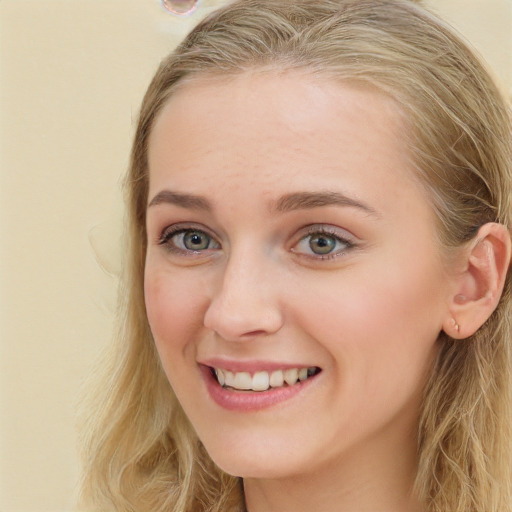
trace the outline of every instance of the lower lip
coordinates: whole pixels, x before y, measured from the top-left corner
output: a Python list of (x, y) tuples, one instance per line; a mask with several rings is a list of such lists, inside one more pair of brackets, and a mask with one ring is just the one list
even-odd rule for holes
[(211, 372), (209, 367), (201, 365), (200, 368), (206, 383), (207, 389), (211, 397), (217, 404), (225, 409), (242, 412), (248, 412), (255, 411), (271, 407), (289, 400), (302, 392), (311, 385), (318, 375), (311, 377), (304, 381), (299, 382), (292, 386), (286, 386), (279, 388), (271, 388), (266, 391), (257, 392), (245, 391), (237, 391), (225, 388), (221, 386)]

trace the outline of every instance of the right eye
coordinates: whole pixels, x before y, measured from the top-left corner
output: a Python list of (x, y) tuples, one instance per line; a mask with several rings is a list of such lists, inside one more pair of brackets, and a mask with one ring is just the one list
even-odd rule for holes
[(204, 231), (198, 229), (188, 228), (175, 228), (171, 227), (164, 231), (159, 241), (159, 244), (167, 246), (172, 252), (191, 253), (195, 253), (196, 254), (204, 251), (220, 249), (220, 245), (214, 238)]

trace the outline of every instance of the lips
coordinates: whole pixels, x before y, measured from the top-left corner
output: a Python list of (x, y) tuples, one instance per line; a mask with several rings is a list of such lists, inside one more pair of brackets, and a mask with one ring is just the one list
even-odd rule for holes
[(208, 393), (215, 403), (225, 409), (242, 413), (247, 413), (269, 408), (285, 402), (293, 402), (293, 398), (304, 393), (316, 383), (322, 371), (318, 366), (296, 366), (271, 362), (252, 362), (226, 361), (219, 359), (200, 362), (199, 367), (204, 379)]
[(253, 372), (243, 371), (236, 372), (220, 368), (212, 368), (212, 371), (217, 381), (223, 388), (241, 391), (263, 392), (271, 388), (275, 389), (294, 385), (316, 375), (321, 370), (317, 367), (312, 366), (310, 367), (304, 367), (280, 369), (269, 371), (262, 370)]

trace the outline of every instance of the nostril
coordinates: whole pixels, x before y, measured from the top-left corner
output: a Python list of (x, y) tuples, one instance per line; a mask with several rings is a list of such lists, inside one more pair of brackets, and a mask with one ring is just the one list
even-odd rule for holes
[(241, 335), (242, 338), (247, 338), (245, 339), (254, 338), (263, 335), (267, 332), (266, 331), (262, 329), (258, 330), (255, 330), (247, 332)]

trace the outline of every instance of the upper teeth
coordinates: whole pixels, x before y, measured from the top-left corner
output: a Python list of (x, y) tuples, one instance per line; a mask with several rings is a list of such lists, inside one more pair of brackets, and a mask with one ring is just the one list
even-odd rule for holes
[(310, 367), (308, 368), (295, 368), (283, 370), (277, 370), (272, 372), (262, 371), (255, 372), (252, 376), (249, 372), (233, 372), (226, 370), (216, 368), (215, 371), (219, 384), (224, 387), (230, 387), (238, 390), (267, 391), (270, 387), (275, 388), (284, 386), (286, 384), (290, 386), (295, 384), (299, 381), (303, 381), (317, 373), (316, 367)]

